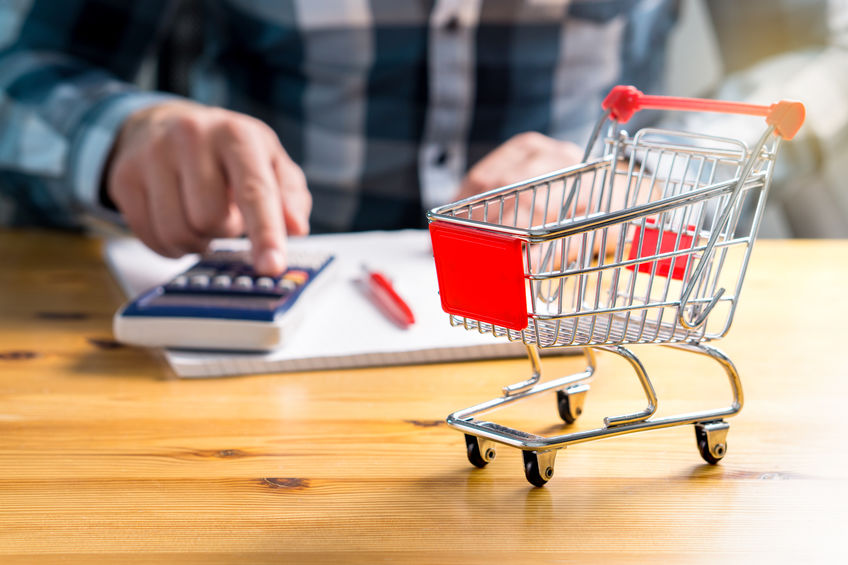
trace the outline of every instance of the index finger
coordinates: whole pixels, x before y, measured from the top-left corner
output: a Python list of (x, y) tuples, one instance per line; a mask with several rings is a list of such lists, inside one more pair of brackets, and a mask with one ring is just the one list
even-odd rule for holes
[(271, 149), (251, 136), (245, 136), (235, 141), (231, 141), (219, 149), (233, 194), (234, 199), (243, 217), (247, 235), (251, 242), (254, 267), (258, 273), (266, 275), (278, 275), (285, 269), (285, 246), (286, 232), (282, 214), (279, 186), (272, 165), (274, 156)]

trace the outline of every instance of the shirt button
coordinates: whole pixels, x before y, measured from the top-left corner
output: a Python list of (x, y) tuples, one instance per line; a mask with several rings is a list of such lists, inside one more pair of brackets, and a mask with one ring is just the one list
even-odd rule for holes
[(444, 29), (449, 32), (453, 33), (457, 31), (460, 27), (460, 23), (459, 19), (455, 14), (449, 18), (445, 24)]

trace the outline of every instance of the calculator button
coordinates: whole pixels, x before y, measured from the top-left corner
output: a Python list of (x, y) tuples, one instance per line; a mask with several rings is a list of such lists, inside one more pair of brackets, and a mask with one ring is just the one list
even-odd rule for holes
[(197, 275), (204, 275), (211, 278), (213, 276), (220, 273), (217, 268), (215, 268), (201, 265), (197, 265), (185, 273), (184, 274), (190, 278)]
[(295, 290), (297, 286), (293, 281), (284, 278), (279, 281), (278, 285), (278, 289), (285, 292), (291, 292)]
[(256, 281), (256, 285), (258, 289), (265, 290), (272, 290), (275, 285), (274, 281), (269, 277), (259, 277)]
[(188, 278), (184, 275), (179, 275), (168, 285), (177, 288), (183, 288), (187, 286), (188, 282)]
[(289, 280), (297, 285), (301, 285), (305, 284), (309, 277), (308, 273), (302, 270), (293, 269), (286, 272), (283, 276), (284, 280)]
[(217, 288), (229, 288), (232, 282), (231, 278), (226, 275), (219, 275), (214, 277), (213, 282), (213, 286)]
[(253, 285), (253, 280), (248, 276), (243, 275), (236, 277), (234, 286), (239, 289), (244, 290), (248, 290), (252, 289)]
[(210, 276), (202, 274), (198, 274), (196, 275), (192, 275), (190, 279), (191, 286), (197, 288), (205, 288), (209, 286), (210, 280)]

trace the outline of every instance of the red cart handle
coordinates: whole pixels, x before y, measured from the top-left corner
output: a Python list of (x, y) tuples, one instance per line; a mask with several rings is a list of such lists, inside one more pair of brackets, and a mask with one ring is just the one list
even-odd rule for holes
[(644, 109), (654, 109), (716, 112), (762, 116), (766, 117), (767, 124), (773, 126), (776, 134), (787, 140), (792, 139), (803, 124), (805, 117), (805, 109), (802, 103), (797, 101), (782, 100), (769, 106), (735, 102), (690, 98), (649, 95), (644, 94), (633, 86), (620, 85), (614, 87), (603, 101), (602, 106), (604, 110), (609, 110), (611, 118), (621, 123), (627, 122), (635, 112)]

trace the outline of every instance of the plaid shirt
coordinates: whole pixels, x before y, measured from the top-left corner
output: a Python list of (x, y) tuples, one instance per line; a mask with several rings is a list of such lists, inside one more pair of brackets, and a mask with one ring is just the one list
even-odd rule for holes
[[(623, 81), (654, 92), (661, 72), (665, 39), (676, 17), (676, 0), (211, 0), (196, 2), (101, 0), (12, 0), (0, 6), (0, 224), (79, 225), (85, 213), (103, 210), (100, 194), (102, 172), (118, 128), (129, 114), (173, 95), (143, 90), (134, 85), (144, 64), (170, 30), (195, 29), (200, 33), (198, 56), (191, 61), (187, 94), (196, 100), (253, 115), (273, 127), (288, 153), (304, 170), (314, 202), (311, 224), (314, 232), (422, 226), (426, 208), (451, 200), (464, 173), (480, 158), (513, 135), (530, 130), (583, 144), (599, 112), (600, 100), (612, 84)], [(179, 70), (175, 59), (164, 59), (162, 65)], [(196, 14), (186, 14), (186, 7), (203, 8)]]

